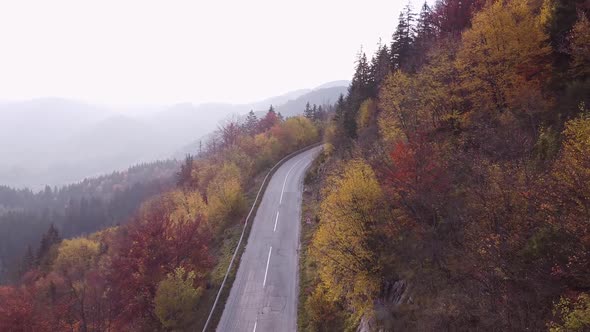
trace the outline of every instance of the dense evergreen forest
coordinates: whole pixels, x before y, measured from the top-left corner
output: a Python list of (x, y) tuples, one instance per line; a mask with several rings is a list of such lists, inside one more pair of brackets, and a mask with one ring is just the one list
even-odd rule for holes
[(29, 269), (34, 260), (39, 259), (43, 251), (41, 243), (42, 235), (57, 231), (61, 237), (67, 238), (90, 233), (123, 222), (137, 210), (141, 203), (150, 197), (171, 188), (174, 184), (174, 176), (180, 166), (179, 162), (170, 160), (138, 165), (134, 166), (123, 172), (117, 172), (96, 178), (86, 179), (82, 182), (54, 189), (47, 187), (42, 191), (35, 193), (27, 189), (14, 189), (0, 185), (0, 284), (17, 281), (21, 274)]
[[(257, 189), (265, 172), (285, 155), (320, 140), (322, 125), (331, 112), (331, 106), (307, 106), (304, 115), (285, 119), (271, 107), (259, 120), (253, 111), (245, 119), (233, 118), (222, 123), (217, 131), (204, 143), (198, 156), (187, 156), (167, 190), (162, 191), (162, 186), (138, 188), (143, 199), (155, 187), (160, 193), (142, 204), (138, 211), (132, 213), (126, 222), (112, 226), (112, 214), (121, 212), (115, 205), (130, 206), (126, 200), (138, 203), (133, 194), (123, 195), (109, 187), (120, 183), (107, 177), (94, 181), (90, 193), (100, 192), (97, 202), (108, 202), (104, 209), (87, 197), (75, 205), (75, 215), (82, 219), (74, 223), (75, 229), (67, 231), (70, 202), (66, 204), (63, 227), (66, 237), (53, 224), (42, 237), (36, 251), (25, 251), (19, 282), (12, 286), (0, 286), (0, 331), (132, 331), (189, 330), (202, 325), (218, 289), (241, 231), (247, 206), (251, 201), (251, 193)], [(42, 210), (48, 205), (61, 206), (68, 189), (82, 198), (88, 192), (84, 185), (77, 185), (56, 191), (49, 190), (36, 194), (25, 191), (3, 190), (12, 201), (15, 212), (33, 201)], [(89, 215), (80, 215), (82, 202), (86, 202)], [(73, 238), (65, 238), (75, 234), (88, 233), (90, 228), (97, 232)], [(20, 222), (26, 219), (26, 214), (19, 214)], [(149, 175), (155, 182), (158, 177), (155, 173)], [(44, 203), (60, 199), (61, 203)], [(91, 228), (84, 223), (93, 223)]]
[(328, 145), (307, 179), (312, 193), (306, 199), (309, 217), (317, 222), (304, 225), (305, 254), (302, 263), (299, 329), (306, 331), (462, 331), (586, 331), (590, 330), (590, 95), (590, 2), (583, 0), (440, 0), (431, 9), (426, 3), (417, 14), (409, 6), (401, 14), (390, 45), (382, 45), (370, 60), (361, 51), (347, 96), (338, 101), (335, 116), (326, 131)]

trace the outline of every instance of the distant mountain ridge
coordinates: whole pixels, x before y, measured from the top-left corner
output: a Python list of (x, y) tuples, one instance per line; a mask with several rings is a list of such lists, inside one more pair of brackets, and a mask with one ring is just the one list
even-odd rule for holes
[[(241, 108), (242, 112), (229, 112), (228, 115), (237, 113), (241, 115), (245, 115), (244, 109), (253, 110), (258, 117), (262, 117), (268, 110), (272, 104), (275, 110), (285, 117), (289, 117), (302, 114), (307, 103), (319, 105), (334, 104), (341, 94), (346, 95), (348, 87), (349, 81), (335, 81), (323, 85), (314, 89), (302, 90), (297, 90), (297, 92), (308, 91), (304, 93), (291, 93), (285, 94), (279, 97), (270, 98), (260, 102), (248, 105), (236, 105), (235, 107)], [(193, 140), (175, 152), (174, 157), (181, 158), (185, 155), (191, 153), (195, 153), (198, 149), (200, 141), (211, 131), (207, 131), (204, 135)], [(284, 101), (282, 104), (272, 103), (278, 100)], [(213, 129), (219, 122), (215, 121)]]
[(345, 95), (347, 92), (347, 86), (334, 86), (331, 87), (315, 89), (293, 100), (291, 100), (282, 105), (276, 107), (277, 111), (286, 117), (302, 114), (307, 103), (319, 105), (331, 104), (335, 103), (340, 95)]
[(350, 81), (346, 80), (336, 80), (338, 81), (333, 81), (325, 83), (315, 88), (314, 90), (324, 89), (328, 88), (339, 87), (347, 87), (350, 85)]
[(25, 101), (8, 102), (0, 100), (0, 184), (18, 187), (42, 188), (46, 185), (61, 185), (79, 181), (85, 178), (123, 169), (134, 164), (178, 156), (178, 151), (184, 151), (189, 143), (203, 137), (216, 129), (220, 121), (233, 114), (243, 115), (251, 110), (265, 112), (271, 104), (286, 117), (301, 114), (307, 101), (313, 104), (334, 103), (340, 93), (346, 93), (349, 81), (336, 81), (323, 84), (313, 89), (300, 89), (259, 101), (245, 104), (210, 103), (204, 104), (181, 103), (150, 110), (146, 115), (124, 115), (109, 108), (61, 98), (41, 98)]

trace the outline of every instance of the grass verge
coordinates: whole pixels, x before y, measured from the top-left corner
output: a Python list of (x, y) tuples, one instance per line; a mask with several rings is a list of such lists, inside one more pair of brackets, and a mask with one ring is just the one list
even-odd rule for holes
[(323, 152), (313, 163), (308, 172), (305, 179), (302, 203), (302, 222), (300, 241), (299, 276), (298, 319), (297, 326), (299, 331), (308, 331), (309, 327), (307, 323), (309, 320), (305, 306), (307, 299), (314, 289), (318, 282), (317, 264), (310, 256), (308, 250), (319, 223), (319, 215), (321, 198), (321, 194), (323, 167), (325, 164), (325, 156)]
[[(281, 165), (292, 157), (305, 151), (320, 145), (322, 143), (317, 143), (287, 155), (272, 168), (266, 171), (262, 172), (254, 178), (245, 195), (248, 207), (255, 203), (254, 209), (251, 215), (240, 246), (233, 265), (229, 273), (225, 284), (221, 292), (219, 300), (210, 321), (206, 331), (215, 331), (220, 319), (241, 261), (241, 257), (247, 244), (250, 232), (258, 207), (260, 204), (267, 186), (275, 171), (279, 169)], [(224, 276), (240, 237), (244, 223), (245, 214), (240, 220), (235, 220), (226, 229), (224, 233), (224, 238), (221, 244), (212, 249), (214, 257), (218, 257), (218, 263), (213, 272), (213, 282), (203, 293), (195, 319), (194, 331), (202, 331)], [(261, 185), (263, 186), (258, 200), (254, 202), (259, 189)], [(264, 182), (267, 172), (269, 172), (266, 183)]]

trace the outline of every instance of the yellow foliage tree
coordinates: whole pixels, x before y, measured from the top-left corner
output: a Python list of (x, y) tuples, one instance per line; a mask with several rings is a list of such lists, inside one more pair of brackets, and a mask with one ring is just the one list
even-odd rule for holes
[(187, 192), (179, 190), (175, 190), (163, 195), (162, 199), (170, 211), (169, 217), (172, 222), (183, 224), (193, 222), (199, 217), (203, 217), (206, 221), (208, 214), (207, 207), (200, 193), (196, 191), (191, 192)]
[(557, 204), (556, 215), (559, 219), (558, 223), (580, 238), (585, 245), (590, 247), (590, 230), (587, 225), (590, 218), (590, 114), (586, 113), (575, 119), (568, 121), (564, 133), (565, 139), (561, 153), (553, 169), (553, 176), (555, 180), (555, 185), (552, 189), (553, 195), (552, 204)]
[(280, 124), (280, 130), (276, 131), (279, 136), (279, 140), (282, 142), (284, 151), (291, 151), (314, 142), (318, 140), (318, 131), (311, 120), (302, 116), (288, 118), (284, 123)]
[(471, 28), (463, 33), (462, 44), (457, 60), (457, 65), (461, 72), (463, 80), (463, 85), (470, 93), (470, 99), (481, 110), (494, 110), (503, 111), (507, 109), (526, 108), (531, 106), (526, 104), (526, 96), (532, 93), (530, 100), (539, 100), (538, 93), (541, 84), (549, 67), (548, 57), (551, 51), (545, 31), (542, 17), (534, 12), (534, 6), (530, 0), (523, 0), (501, 1), (497, 0), (489, 3), (485, 8), (474, 16)]
[(586, 293), (582, 293), (574, 300), (563, 297), (560, 300), (554, 307), (554, 315), (558, 317), (562, 322), (551, 322), (549, 325), (549, 331), (554, 332), (588, 331), (590, 328), (590, 296)]
[(590, 22), (586, 16), (583, 13), (573, 28), (569, 38), (572, 58), (571, 67), (570, 71), (572, 72), (573, 76), (582, 78), (586, 77), (590, 77)]
[(456, 46), (450, 41), (446, 43), (441, 43), (439, 47), (434, 49), (427, 57), (427, 62), (417, 75), (417, 81), (423, 92), (420, 96), (421, 108), (421, 121), (432, 129), (437, 128), (441, 122), (447, 120), (460, 106), (458, 73), (454, 60), (456, 55)]
[(362, 103), (360, 107), (358, 116), (357, 121), (357, 129), (361, 130), (368, 127), (371, 123), (376, 115), (377, 107), (376, 103), (373, 99), (369, 98)]
[(305, 309), (307, 316), (306, 327), (305, 331), (340, 331), (344, 330), (344, 326), (342, 326), (343, 320), (343, 312), (338, 307), (336, 303), (327, 299), (326, 293), (326, 289), (320, 285), (310, 294), (305, 303)]
[(270, 166), (271, 162), (280, 154), (280, 144), (276, 137), (271, 136), (267, 133), (262, 133), (254, 136), (254, 143), (257, 148), (258, 152), (257, 157), (257, 161), (258, 167), (263, 167)]
[(232, 163), (224, 163), (207, 187), (207, 200), (209, 211), (209, 217), (213, 225), (212, 228), (216, 230), (220, 230), (228, 219), (239, 215), (245, 207), (245, 199), (243, 193), (241, 182), (241, 173), (238, 167)]
[(75, 275), (82, 274), (94, 266), (100, 252), (100, 245), (98, 242), (90, 240), (86, 238), (73, 238), (75, 239), (63, 240), (58, 249), (58, 254), (54, 266), (55, 269), (66, 273), (69, 275)]
[(162, 194), (146, 202), (142, 205), (138, 214), (142, 222), (150, 222), (151, 214), (158, 208), (164, 208), (165, 218), (175, 224), (186, 224), (194, 222), (199, 219), (201, 223), (198, 227), (210, 229), (212, 227), (209, 222), (209, 210), (199, 191), (174, 190)]
[(88, 319), (91, 318), (92, 306), (89, 302), (92, 296), (94, 301), (101, 301), (101, 292), (96, 289), (92, 291), (95, 286), (88, 282), (86, 279), (87, 272), (96, 267), (99, 257), (101, 249), (98, 242), (85, 238), (75, 238), (62, 241), (58, 249), (58, 254), (54, 264), (54, 269), (62, 274), (68, 286), (75, 301), (75, 305), (71, 308), (77, 313), (80, 323), (80, 330), (88, 330)]
[(379, 256), (376, 239), (377, 223), (383, 219), (382, 208), (383, 195), (374, 173), (370, 166), (359, 160), (353, 160), (346, 164), (342, 175), (331, 176), (326, 192), (327, 196), (321, 205), (321, 222), (317, 231), (314, 236), (311, 250), (312, 256), (318, 261), (321, 284), (317, 287), (324, 287), (328, 301), (335, 301), (344, 300), (355, 314), (356, 319), (372, 310), (372, 302), (375, 298), (380, 288), (378, 260)]
[(419, 97), (419, 87), (411, 76), (401, 71), (397, 71), (388, 76), (380, 92), (379, 101), (379, 107), (382, 111), (379, 120), (379, 126), (380, 132), (385, 141), (392, 142), (407, 138), (407, 134), (415, 132), (418, 127), (418, 114), (417, 110), (420, 104)]
[(173, 331), (181, 331), (189, 329), (191, 324), (194, 322), (196, 314), (196, 307), (202, 292), (202, 288), (195, 288), (193, 285), (195, 278), (195, 273), (191, 271), (187, 273), (184, 268), (180, 267), (171, 273), (159, 283), (154, 300), (155, 312), (162, 325), (167, 329)]
[(253, 174), (254, 168), (254, 163), (253, 156), (247, 154), (243, 144), (247, 143), (247, 139), (243, 139), (245, 140), (239, 142), (240, 146), (233, 146), (224, 150), (223, 150), (221, 159), (226, 162), (235, 164), (241, 171), (241, 178), (246, 179), (250, 178)]

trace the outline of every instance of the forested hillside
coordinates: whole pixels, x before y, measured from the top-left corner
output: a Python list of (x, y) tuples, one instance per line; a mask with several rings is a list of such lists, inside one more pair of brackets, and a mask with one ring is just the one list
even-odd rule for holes
[(96, 178), (90, 178), (75, 184), (53, 189), (48, 186), (42, 191), (35, 193), (27, 189), (14, 189), (0, 185), (0, 284), (15, 281), (30, 268), (33, 261), (42, 255), (41, 243), (42, 235), (56, 230), (61, 236), (66, 238), (89, 233), (124, 222), (136, 211), (142, 202), (153, 196), (169, 189), (175, 184), (175, 174), (180, 166), (180, 162), (169, 160), (134, 166), (123, 172), (117, 172)]
[(370, 60), (361, 51), (347, 96), (340, 99), (326, 133), (328, 145), (308, 178), (304, 234), (299, 329), (306, 331), (368, 330), (393, 331), (587, 331), (590, 327), (590, 93), (590, 2), (583, 0), (440, 0), (431, 8), (425, 4), (417, 14), (409, 7), (401, 13), (390, 45), (382, 44)]
[(203, 325), (241, 232), (247, 206), (252, 202), (252, 193), (257, 190), (266, 171), (286, 154), (319, 141), (322, 128), (317, 109), (306, 116), (284, 119), (271, 107), (260, 120), (253, 112), (243, 121), (226, 121), (204, 145), (201, 153), (196, 156), (188, 156), (178, 172), (174, 187), (149, 200), (126, 223), (101, 230), (87, 236), (65, 239), (52, 227), (42, 239), (37, 255), (30, 260), (30, 268), (15, 286), (0, 286), (0, 331), (137, 331), (192, 330)]
[(299, 330), (313, 331), (590, 331), (590, 0), (440, 0), (415, 10), (409, 6), (401, 13), (390, 43), (381, 43), (373, 56), (360, 52), (348, 91), (333, 106), (292, 103), (305, 114), (285, 119), (272, 107), (264, 114), (226, 120), (179, 165), (169, 162), (151, 164), (59, 189), (48, 188), (38, 193), (0, 186), (0, 251), (0, 272), (13, 283), (0, 286), (0, 331), (179, 331), (199, 329), (207, 317), (241, 233), (246, 212), (267, 171), (285, 155), (324, 139), (325, 147), (306, 177), (300, 269)]

